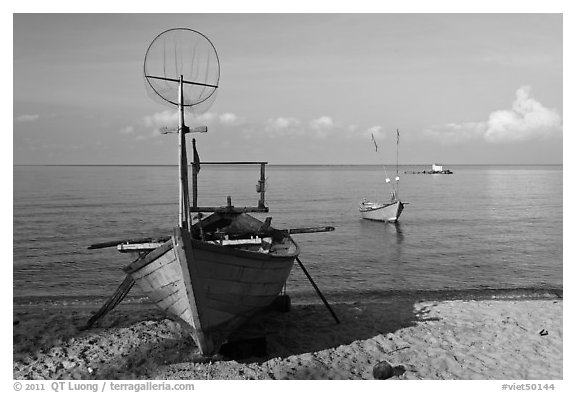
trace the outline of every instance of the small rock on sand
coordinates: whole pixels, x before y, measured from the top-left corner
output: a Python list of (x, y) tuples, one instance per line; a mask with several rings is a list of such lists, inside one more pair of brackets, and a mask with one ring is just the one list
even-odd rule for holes
[(392, 366), (387, 362), (385, 361), (380, 361), (380, 362), (376, 364), (373, 368), (373, 375), (375, 379), (382, 380), (387, 379), (393, 376), (394, 374), (394, 370)]

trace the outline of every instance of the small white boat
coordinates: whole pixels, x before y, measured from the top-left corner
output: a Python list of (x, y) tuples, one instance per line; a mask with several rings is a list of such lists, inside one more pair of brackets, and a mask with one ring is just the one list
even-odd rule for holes
[[(400, 179), (398, 175), (398, 155), (399, 133), (397, 129), (397, 142), (396, 165), (396, 174), (395, 181), (392, 185), (392, 190), (390, 200), (387, 202), (372, 202), (364, 198), (360, 203), (359, 209), (362, 219), (387, 222), (393, 223), (398, 221), (404, 207), (404, 203), (398, 198), (398, 183)], [(391, 181), (384, 166), (386, 178), (386, 184), (390, 183)], [(377, 151), (378, 149), (374, 135), (371, 136)]]
[(362, 199), (359, 210), (363, 219), (388, 222), (397, 222), (404, 207), (404, 204), (398, 200), (388, 203), (371, 202), (365, 199)]

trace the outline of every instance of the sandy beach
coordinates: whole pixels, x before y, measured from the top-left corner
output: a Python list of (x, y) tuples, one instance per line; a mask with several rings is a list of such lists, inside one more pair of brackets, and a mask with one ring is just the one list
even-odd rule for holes
[(150, 304), (139, 302), (126, 302), (120, 305), (93, 328), (84, 331), (80, 329), (100, 304), (93, 301), (54, 301), (14, 304), (13, 319), (13, 378), (18, 379), (348, 379), (374, 379), (373, 367), (383, 360), (394, 366), (394, 379), (408, 380), (477, 379), (550, 380), (563, 378), (563, 300), (557, 296), (551, 295), (533, 299), (516, 298), (469, 300), (421, 300), (403, 297), (385, 297), (354, 302), (341, 302), (332, 305), (342, 323), (337, 325), (322, 304), (294, 304), (290, 313), (269, 312), (257, 317), (240, 332), (245, 336), (265, 333), (267, 354), (243, 359), (232, 359), (221, 356), (206, 359), (200, 356), (192, 340), (177, 323), (167, 318)]

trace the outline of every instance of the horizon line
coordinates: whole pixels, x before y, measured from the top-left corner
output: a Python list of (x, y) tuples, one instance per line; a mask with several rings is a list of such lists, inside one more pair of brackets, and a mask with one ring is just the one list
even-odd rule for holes
[[(16, 166), (97, 166), (106, 167), (129, 166), (160, 166), (175, 167), (179, 164), (43, 164), (37, 163), (35, 164), (13, 164), (14, 168)], [(434, 163), (438, 165), (449, 166), (451, 165), (456, 166), (563, 166), (563, 163), (482, 163), (463, 164), (459, 163)], [(348, 163), (344, 164), (336, 164), (332, 163), (326, 164), (295, 164), (275, 163), (277, 164), (268, 163), (267, 166), (396, 166), (396, 164), (384, 164), (380, 163), (376, 164), (352, 164)], [(400, 164), (397, 166), (423, 166), (428, 167), (432, 165), (430, 162), (425, 164)], [(230, 161), (230, 165), (234, 165), (234, 163)], [(191, 166), (192, 162), (188, 165)]]

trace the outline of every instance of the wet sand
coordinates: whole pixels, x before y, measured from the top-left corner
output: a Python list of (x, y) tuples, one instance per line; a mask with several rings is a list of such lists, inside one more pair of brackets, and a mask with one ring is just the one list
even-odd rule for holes
[(392, 379), (409, 380), (469, 379), (548, 380), (563, 378), (563, 300), (551, 294), (535, 299), (514, 298), (473, 300), (425, 300), (408, 297), (386, 296), (353, 302), (339, 302), (332, 305), (342, 323), (337, 325), (322, 304), (294, 304), (290, 313), (268, 312), (255, 318), (237, 334), (244, 337), (266, 336), (265, 354), (242, 359), (219, 356), (208, 358), (201, 357), (193, 341), (176, 322), (170, 320), (150, 304), (130, 301), (121, 304), (89, 331), (80, 329), (101, 304), (96, 301), (15, 302), (13, 313), (13, 378), (18, 379), (352, 379), (374, 379), (373, 368), (379, 362), (386, 361), (396, 368)]

